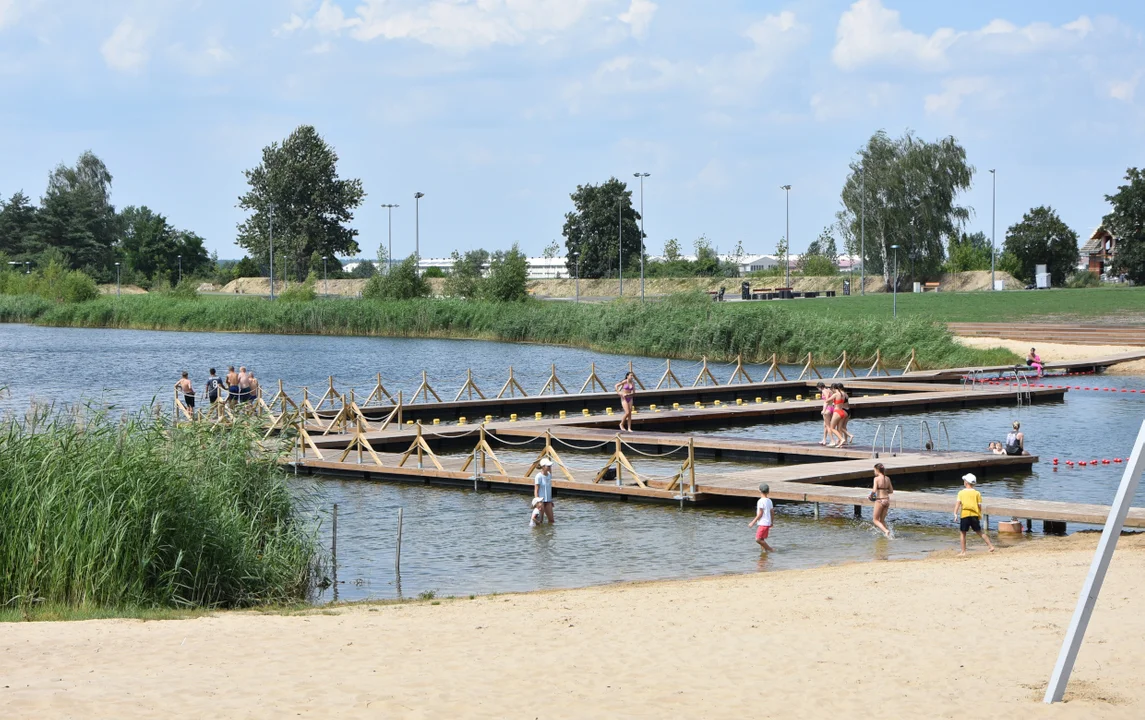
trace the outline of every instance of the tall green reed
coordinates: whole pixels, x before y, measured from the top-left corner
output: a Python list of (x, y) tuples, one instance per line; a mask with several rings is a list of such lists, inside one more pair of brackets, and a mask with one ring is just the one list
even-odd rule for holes
[(10, 607), (44, 604), (73, 607), (236, 607), (306, 600), (321, 567), (314, 533), (299, 521), (292, 497), (273, 458), (253, 453), (258, 436), (252, 427), (210, 428), (202, 425), (172, 428), (145, 415), (117, 423), (101, 417), (80, 420), (60, 414), (33, 412), (23, 421), (8, 420), (0, 429), (0, 561), (0, 604)]

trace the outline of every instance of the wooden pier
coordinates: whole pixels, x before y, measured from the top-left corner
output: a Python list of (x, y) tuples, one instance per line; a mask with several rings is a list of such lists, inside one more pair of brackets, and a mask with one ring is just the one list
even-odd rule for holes
[[(291, 462), (299, 471), (374, 480), (445, 484), (483, 489), (531, 490), (538, 461), (552, 459), (556, 492), (621, 499), (696, 504), (716, 502), (749, 503), (758, 497), (759, 483), (768, 482), (775, 500), (816, 504), (850, 505), (857, 515), (865, 504), (874, 461), (882, 462), (900, 487), (944, 483), (953, 489), (947, 494), (898, 489), (892, 498), (892, 509), (951, 514), (958, 477), (969, 471), (981, 477), (1027, 472), (1038, 458), (949, 450), (949, 438), (923, 436), (920, 425), (918, 441), (889, 438), (878, 446), (833, 448), (811, 443), (695, 434), (693, 428), (818, 420), (823, 406), (814, 396), (816, 383), (822, 376), (809, 356), (799, 378), (767, 381), (777, 367), (774, 361), (763, 382), (752, 381), (739, 363), (730, 381), (720, 386), (704, 364), (691, 387), (677, 381), (638, 390), (633, 432), (618, 433), (620, 400), (592, 373), (579, 392), (569, 392), (554, 370), (541, 393), (528, 396), (511, 373), (497, 397), (485, 397), (470, 376), (453, 400), (443, 400), (425, 376), (414, 395), (390, 394), (379, 377), (373, 392), (339, 392), (333, 379), (316, 403), (306, 391), (298, 403), (281, 388), (271, 403), (259, 403), (268, 416), (269, 434), (292, 431), (298, 436)], [(854, 419), (864, 422), (884, 420), (887, 430), (896, 425), (893, 416), (941, 408), (1062, 402), (1068, 388), (966, 383), (966, 375), (1006, 371), (1001, 367), (909, 372), (898, 377), (876, 371), (878, 362), (865, 377), (830, 378), (846, 386)], [(1109, 508), (1097, 505), (987, 497), (989, 514), (1054, 523), (1102, 523)], [(1063, 365), (1075, 370), (1135, 359), (1119, 356)], [(1145, 528), (1145, 509), (1133, 509), (1126, 524)], [(562, 453), (582, 463), (565, 465)], [(520, 462), (520, 453), (534, 458), (530, 464)]]

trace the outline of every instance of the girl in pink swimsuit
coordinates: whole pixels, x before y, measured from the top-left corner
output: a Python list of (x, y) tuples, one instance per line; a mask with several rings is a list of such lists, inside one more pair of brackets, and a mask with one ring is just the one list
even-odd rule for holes
[(632, 432), (632, 415), (634, 407), (634, 398), (636, 390), (636, 386), (634, 373), (628, 372), (623, 380), (615, 385), (614, 388), (620, 396), (622, 406), (624, 413), (621, 419), (619, 427), (620, 431), (627, 431)]
[(830, 429), (831, 421), (834, 415), (832, 401), (832, 390), (820, 381), (816, 386), (819, 392), (823, 404), (821, 412), (823, 420), (823, 431), (822, 438), (819, 442), (820, 445), (827, 445), (830, 433)]

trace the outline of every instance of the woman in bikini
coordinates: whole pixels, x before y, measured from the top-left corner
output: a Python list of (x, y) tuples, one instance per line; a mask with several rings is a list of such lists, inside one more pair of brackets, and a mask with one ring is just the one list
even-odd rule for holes
[(632, 432), (632, 417), (634, 406), (634, 399), (636, 391), (635, 375), (631, 371), (626, 374), (625, 378), (614, 386), (615, 391), (619, 394), (624, 413), (621, 419), (619, 427), (620, 431), (625, 431)]
[(832, 435), (838, 439), (838, 443), (829, 443), (828, 447), (842, 447), (854, 438), (846, 430), (846, 420), (848, 415), (847, 404), (849, 399), (841, 383), (837, 383), (832, 386), (832, 402), (834, 415), (831, 419), (831, 424), (830, 428)]
[(874, 497), (873, 524), (883, 533), (885, 537), (890, 538), (892, 534), (886, 523), (886, 519), (890, 505), (890, 496), (894, 491), (890, 478), (886, 476), (883, 464), (877, 462), (874, 466), (874, 477), (872, 491)]
[(823, 382), (819, 382), (816, 386), (823, 404), (821, 410), (821, 414), (823, 421), (823, 431), (822, 438), (819, 442), (820, 445), (827, 445), (830, 433), (830, 429), (831, 421), (834, 415), (832, 400), (832, 390), (826, 386)]

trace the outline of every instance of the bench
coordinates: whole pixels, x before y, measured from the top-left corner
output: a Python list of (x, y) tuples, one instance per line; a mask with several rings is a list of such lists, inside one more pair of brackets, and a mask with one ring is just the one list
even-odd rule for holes
[(922, 285), (922, 292), (933, 291), (938, 293), (940, 286), (940, 282), (927, 282)]

